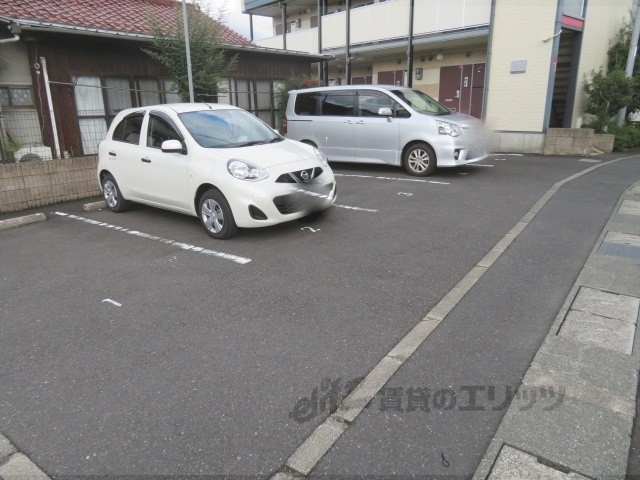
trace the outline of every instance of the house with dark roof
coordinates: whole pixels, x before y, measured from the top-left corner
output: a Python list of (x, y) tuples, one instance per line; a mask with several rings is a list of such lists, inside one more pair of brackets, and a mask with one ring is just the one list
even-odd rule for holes
[[(1, 161), (10, 162), (37, 156), (45, 159), (95, 154), (113, 116), (123, 108), (182, 101), (172, 88), (172, 81), (165, 68), (142, 51), (152, 41), (150, 17), (169, 29), (181, 13), (181, 0), (12, 0), (0, 2), (0, 145)], [(311, 73), (311, 64), (319, 59), (318, 55), (260, 47), (222, 24), (223, 48), (228, 55), (237, 55), (237, 66), (221, 87), (226, 93), (211, 101), (228, 103), (247, 109), (271, 125), (275, 125), (274, 91), (281, 80)]]

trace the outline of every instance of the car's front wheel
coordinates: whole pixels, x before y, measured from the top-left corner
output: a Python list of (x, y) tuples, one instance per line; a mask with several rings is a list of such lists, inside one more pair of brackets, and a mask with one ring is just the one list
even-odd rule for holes
[(237, 227), (235, 223), (231, 209), (226, 199), (222, 193), (214, 189), (210, 189), (203, 194), (199, 201), (199, 215), (202, 225), (210, 236), (217, 239), (226, 239), (232, 237), (237, 231)]
[(425, 143), (418, 143), (409, 147), (405, 153), (404, 158), (404, 166), (408, 173), (414, 176), (427, 176), (432, 174), (436, 168), (436, 156), (432, 147)]
[(102, 180), (102, 186), (103, 196), (108, 208), (114, 212), (120, 213), (126, 210), (130, 207), (130, 202), (123, 197), (117, 183), (111, 174), (106, 174)]

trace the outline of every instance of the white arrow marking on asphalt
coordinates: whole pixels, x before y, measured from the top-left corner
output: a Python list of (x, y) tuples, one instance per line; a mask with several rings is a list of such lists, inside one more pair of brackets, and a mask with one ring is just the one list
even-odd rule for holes
[(106, 302), (110, 303), (119, 307), (123, 305), (111, 299), (107, 299), (109, 298), (102, 300), (102, 303)]
[(313, 233), (315, 233), (321, 230), (322, 229), (313, 229), (312, 227), (308, 227), (308, 226), (306, 227), (302, 227), (301, 230), (308, 230)]

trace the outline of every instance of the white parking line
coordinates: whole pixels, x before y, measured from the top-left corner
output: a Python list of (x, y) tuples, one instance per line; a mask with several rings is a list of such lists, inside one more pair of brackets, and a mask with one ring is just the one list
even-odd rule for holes
[(480, 164), (468, 164), (465, 166), (474, 167), (494, 167), (494, 165)]
[(232, 261), (239, 264), (246, 264), (252, 261), (251, 259), (208, 249), (152, 235), (143, 232), (82, 217), (62, 212), (52, 212), (56, 215), (76, 220), (89, 224), (114, 230), (150, 240), (157, 241), (165, 244), (172, 245), (181, 249), (205, 255), (217, 257)]
[(336, 207), (341, 208), (358, 211), (370, 212), (374, 213), (379, 212), (379, 211), (380, 210), (357, 207), (350, 206), (338, 204), (334, 204), (333, 206)]
[(406, 181), (411, 182), (426, 183), (437, 184), (448, 185), (451, 183), (446, 182), (442, 182), (430, 180), (421, 179), (403, 178), (394, 177), (372, 176), (368, 175), (346, 174), (338, 174), (334, 173), (334, 176), (339, 177), (369, 178), (374, 179), (385, 180)]

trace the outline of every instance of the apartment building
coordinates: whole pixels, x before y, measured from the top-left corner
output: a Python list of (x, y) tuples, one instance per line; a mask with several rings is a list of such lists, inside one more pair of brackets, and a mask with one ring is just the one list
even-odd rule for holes
[(585, 122), (583, 83), (590, 70), (606, 67), (608, 50), (623, 23), (629, 22), (634, 0), (452, 0), (242, 0), (245, 13), (273, 18), (273, 37), (255, 41), (259, 46), (327, 55), (330, 59), (317, 65), (314, 71), (327, 84), (396, 84), (410, 86), (431, 95), (450, 109), (482, 118), (496, 134), (495, 150), (542, 154), (546, 129), (553, 127), (576, 128)]

